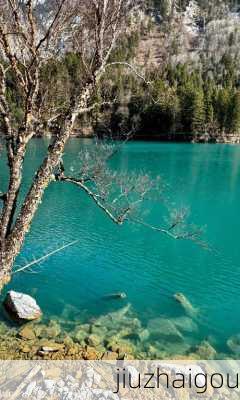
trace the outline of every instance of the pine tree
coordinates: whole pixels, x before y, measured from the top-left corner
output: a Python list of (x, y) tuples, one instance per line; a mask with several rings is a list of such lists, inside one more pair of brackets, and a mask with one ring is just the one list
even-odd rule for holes
[(206, 123), (212, 125), (214, 121), (214, 108), (212, 103), (211, 100), (207, 100), (205, 110), (206, 108)]
[(205, 109), (206, 121), (207, 125), (213, 126), (212, 125), (214, 121), (214, 90), (213, 83), (212, 81), (208, 81), (205, 86)]
[(195, 94), (193, 99), (192, 114), (192, 122), (191, 124), (192, 132), (197, 133), (203, 131), (205, 123), (206, 118), (205, 109), (204, 98), (204, 94), (203, 89), (200, 87), (196, 89)]
[(240, 92), (239, 90), (233, 95), (232, 99), (229, 112), (230, 121), (229, 122), (229, 126), (231, 133), (234, 133), (239, 134), (240, 132)]
[(184, 133), (191, 132), (192, 128), (191, 126), (192, 124), (192, 120), (194, 96), (194, 88), (192, 84), (193, 83), (188, 83), (179, 89), (179, 95), (181, 106), (181, 120), (182, 130)]
[(218, 92), (216, 100), (216, 104), (215, 104), (218, 123), (221, 130), (224, 131), (224, 130), (229, 131), (231, 128), (231, 122), (229, 116), (229, 112), (231, 108), (231, 98), (232, 94), (230, 88), (220, 88)]

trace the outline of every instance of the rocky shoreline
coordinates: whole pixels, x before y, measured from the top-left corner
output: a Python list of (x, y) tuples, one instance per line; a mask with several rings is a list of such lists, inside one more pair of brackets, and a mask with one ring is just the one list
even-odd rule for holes
[[(149, 320), (144, 327), (129, 303), (117, 310), (92, 319), (85, 324), (78, 321), (68, 321), (71, 329), (67, 329), (57, 319), (53, 319), (46, 323), (41, 320), (42, 312), (33, 298), (24, 294), (11, 291), (7, 294), (4, 304), (7, 311), (19, 323), (10, 329), (4, 322), (0, 323), (0, 360), (14, 360), (18, 359), (29, 360), (138, 360), (174, 359), (209, 360), (219, 358), (229, 358), (229, 354), (219, 354), (210, 342), (205, 340), (198, 343), (196, 338), (198, 334), (198, 311), (182, 293), (175, 293), (174, 298), (182, 307), (183, 315), (175, 318), (161, 317)], [(236, 335), (228, 339), (227, 345), (234, 357), (238, 357), (240, 353), (240, 335)]]
[[(136, 134), (130, 141), (142, 141), (140, 140), (149, 141), (164, 142), (193, 143), (197, 143), (202, 144), (200, 143), (223, 144), (240, 144), (240, 135), (236, 134), (223, 134), (219, 135), (211, 134), (203, 133), (205, 134), (198, 134), (170, 133), (164, 134), (160, 134), (148, 135), (140, 134)], [(92, 130), (87, 132), (87, 133), (80, 130), (76, 130), (71, 137), (73, 139), (92, 139), (96, 136)], [(44, 138), (44, 135), (38, 135), (40, 136), (35, 136), (35, 138)], [(122, 139), (119, 136), (116, 136), (117, 141)], [(126, 139), (124, 136), (122, 140)]]
[(3, 360), (78, 360), (82, 359), (87, 360), (112, 359), (113, 360), (118, 358), (114, 353), (104, 355), (99, 348), (95, 348), (91, 346), (82, 346), (79, 342), (75, 341), (67, 334), (58, 335), (59, 329), (59, 325), (53, 321), (48, 325), (41, 324), (33, 326), (34, 325), (27, 325), (19, 330), (17, 332), (15, 329), (6, 331), (2, 325), (0, 328), (0, 359)]
[[(3, 360), (114, 360), (155, 359), (189, 359), (193, 360), (208, 359), (215, 359), (217, 354), (214, 348), (207, 342), (203, 342), (192, 351), (187, 354), (167, 355), (165, 351), (160, 352), (152, 345), (148, 345), (145, 352), (141, 352), (129, 341), (123, 339), (112, 342), (107, 338), (100, 342), (99, 336), (88, 331), (91, 327), (86, 327), (86, 324), (78, 326), (74, 333), (70, 334), (61, 330), (60, 325), (55, 321), (50, 321), (49, 325), (41, 324), (28, 324), (18, 329), (14, 328), (10, 329), (2, 322), (0, 326), (0, 359)], [(87, 335), (84, 341), (80, 336), (84, 336), (85, 331)]]
[[(190, 345), (185, 340), (181, 333), (171, 321), (163, 318), (152, 322), (149, 328), (143, 328), (137, 318), (127, 316), (127, 306), (120, 310), (100, 317), (87, 324), (75, 325), (71, 331), (67, 331), (61, 327), (57, 320), (52, 320), (47, 324), (40, 322), (30, 322), (19, 327), (9, 328), (4, 322), (0, 323), (0, 360), (7, 360), (108, 360), (126, 359), (124, 360), (184, 359), (198, 360), (203, 359), (215, 359), (220, 355), (207, 340), (198, 344)], [(184, 317), (177, 323), (190, 324), (190, 318)], [(149, 329), (151, 329), (151, 340), (149, 340)], [(221, 355), (221, 358), (227, 358), (227, 355)], [(173, 342), (175, 347), (170, 351)], [(159, 335), (163, 341), (159, 341)], [(160, 333), (155, 331), (161, 329)]]

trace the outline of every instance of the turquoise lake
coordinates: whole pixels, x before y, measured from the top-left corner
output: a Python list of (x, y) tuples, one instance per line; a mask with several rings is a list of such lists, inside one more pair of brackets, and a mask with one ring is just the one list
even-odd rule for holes
[[(22, 253), (17, 260), (15, 268), (43, 255), (66, 243), (79, 239), (78, 243), (53, 256), (34, 269), (35, 273), (22, 273), (16, 274), (4, 292), (10, 289), (21, 291), (33, 295), (41, 307), (46, 319), (58, 318), (64, 326), (65, 321), (85, 321), (120, 308), (130, 302), (134, 315), (147, 327), (150, 321), (161, 317), (173, 319), (184, 315), (184, 311), (172, 296), (177, 292), (182, 292), (198, 310), (194, 320), (198, 327), (192, 339), (198, 342), (207, 338), (219, 352), (227, 352), (226, 340), (232, 335), (240, 334), (240, 145), (154, 143), (148, 142), (130, 142), (123, 147), (115, 158), (112, 166), (120, 171), (141, 171), (155, 177), (160, 175), (166, 187), (166, 195), (173, 207), (189, 206), (191, 212), (190, 221), (200, 226), (205, 226), (204, 238), (212, 250), (208, 251), (189, 241), (176, 241), (144, 227), (128, 223), (121, 227), (114, 225), (106, 216), (89, 198), (76, 187), (69, 184), (57, 183), (51, 185), (46, 192), (27, 239)], [(35, 140), (31, 143), (24, 168), (24, 180), (23, 191), (27, 189), (32, 175), (44, 156), (48, 143), (43, 140)], [(72, 159), (76, 158), (82, 147), (92, 145), (88, 140), (74, 139), (69, 142), (65, 154), (66, 163), (70, 165)], [(148, 203), (148, 213), (145, 217), (146, 221), (152, 223), (162, 223), (164, 216), (162, 207), (156, 200)], [(124, 292), (128, 295), (126, 300), (107, 301), (102, 298), (108, 294), (120, 291)], [(4, 185), (7, 180), (3, 157), (0, 163), (0, 181)]]

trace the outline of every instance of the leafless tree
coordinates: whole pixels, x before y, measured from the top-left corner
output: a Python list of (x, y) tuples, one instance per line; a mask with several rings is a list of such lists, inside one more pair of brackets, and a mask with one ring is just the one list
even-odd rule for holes
[[(79, 116), (91, 110), (97, 105), (94, 101), (96, 89), (109, 68), (118, 67), (120, 63), (113, 60), (112, 55), (119, 39), (126, 29), (126, 20), (139, 4), (134, 0), (53, 0), (49, 1), (25, 0), (0, 0), (0, 114), (3, 125), (2, 129), (8, 159), (9, 179), (7, 190), (0, 197), (2, 204), (0, 211), (0, 288), (9, 281), (15, 259), (22, 247), (26, 234), (29, 230), (35, 213), (42, 200), (44, 192), (48, 185), (55, 181), (75, 184), (88, 195), (115, 223), (120, 225), (128, 219), (134, 219), (132, 212), (149, 194), (153, 188), (153, 182), (145, 175), (131, 177), (114, 173), (107, 166), (108, 161), (115, 153), (116, 149), (109, 145), (101, 144), (97, 151), (80, 153), (80, 166), (77, 174), (67, 177), (62, 160), (65, 145), (73, 131)], [(76, 92), (60, 107), (50, 107), (42, 86), (41, 70), (49, 61), (63, 57), (66, 49), (77, 52), (81, 58), (84, 72)], [(24, 201), (20, 205), (19, 194), (23, 178), (22, 170), (28, 143), (36, 133), (51, 127), (54, 122), (55, 130), (54, 135), (43, 162), (36, 172)], [(8, 79), (10, 73), (21, 104), (22, 114), (20, 120), (15, 117), (8, 95)], [(175, 228), (183, 222), (183, 215), (175, 216), (168, 229), (154, 228), (175, 238), (185, 237), (175, 233)], [(140, 78), (144, 79), (133, 66), (124, 62), (122, 63)], [(138, 216), (134, 222), (142, 223)]]

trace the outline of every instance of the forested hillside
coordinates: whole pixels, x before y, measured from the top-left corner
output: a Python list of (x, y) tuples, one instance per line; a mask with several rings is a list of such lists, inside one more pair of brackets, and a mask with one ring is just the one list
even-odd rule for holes
[[(162, 138), (161, 136), (181, 133), (214, 137), (240, 134), (240, 90), (239, 86), (240, 66), (240, 7), (237, 1), (219, 0), (208, 1), (204, 0), (149, 0), (144, 7), (141, 3), (137, 12), (129, 16), (129, 21), (121, 40), (121, 45), (114, 56), (114, 60), (125, 61), (137, 68), (139, 75), (133, 74), (131, 68), (122, 65), (108, 72), (108, 84), (99, 85), (95, 99), (102, 99), (105, 106), (96, 108), (79, 121), (78, 132), (85, 135), (91, 135), (94, 131), (101, 135), (119, 135), (131, 131), (137, 136)], [(80, 84), (84, 67), (78, 54), (66, 48), (63, 57), (54, 59), (41, 69), (45, 84), (41, 89), (42, 97), (48, 98), (47, 105), (51, 104), (53, 109), (66, 106), (65, 99), (73, 97)], [(15, 90), (13, 78), (9, 75), (8, 93), (17, 120), (21, 122), (21, 97)], [(49, 125), (42, 125), (36, 134), (54, 133), (54, 122)], [(44, 2), (39, 9), (44, 22)], [(46, 117), (50, 109), (45, 109)], [(41, 107), (41, 97), (38, 105)]]
[(136, 65), (140, 65), (147, 75), (147, 80), (151, 81), (150, 90), (146, 90), (145, 84), (134, 84), (130, 91), (134, 93), (129, 103), (129, 116), (130, 121), (138, 117), (139, 132), (145, 135), (159, 135), (169, 133), (198, 133), (213, 136), (220, 136), (230, 134), (238, 134), (240, 130), (240, 99), (239, 84), (240, 62), (240, 17), (238, 3), (225, 1), (188, 1), (176, 2), (167, 0), (161, 1), (149, 2), (149, 7), (146, 12), (147, 17), (143, 23), (135, 58)]

